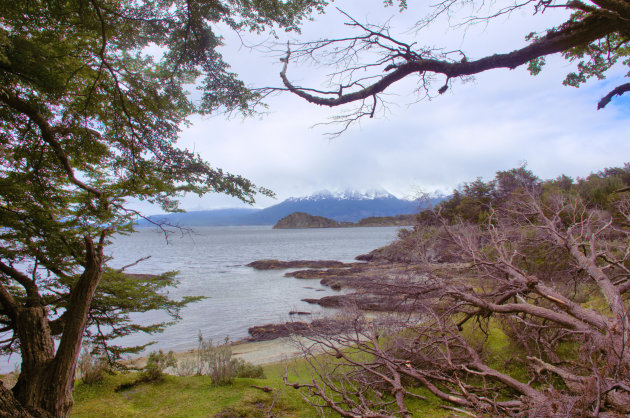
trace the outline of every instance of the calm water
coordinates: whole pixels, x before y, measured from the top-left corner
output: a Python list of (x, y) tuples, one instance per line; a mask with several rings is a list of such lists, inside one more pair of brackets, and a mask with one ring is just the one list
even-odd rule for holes
[[(319, 298), (336, 292), (319, 284), (319, 280), (296, 279), (282, 276), (287, 270), (257, 271), (244, 265), (256, 260), (270, 258), (282, 260), (316, 259), (330, 259), (342, 261), (354, 261), (354, 257), (389, 243), (396, 237), (398, 227), (282, 230), (274, 230), (269, 226), (255, 227), (196, 227), (193, 233), (172, 235), (167, 242), (161, 233), (151, 228), (142, 228), (132, 235), (117, 237), (108, 249), (113, 258), (109, 265), (116, 268), (131, 264), (142, 257), (151, 256), (149, 260), (129, 268), (126, 272), (157, 274), (165, 271), (179, 270), (180, 286), (169, 290), (174, 299), (185, 295), (209, 297), (201, 301), (189, 305), (181, 311), (182, 320), (167, 329), (164, 333), (151, 336), (139, 334), (116, 340), (116, 344), (137, 345), (157, 341), (149, 350), (159, 349), (181, 351), (195, 347), (198, 331), (217, 341), (229, 336), (231, 340), (237, 340), (248, 336), (247, 330), (250, 326), (288, 321), (290, 310), (312, 312), (316, 315), (322, 314), (322, 308), (302, 302), (302, 298)], [(151, 323), (170, 319), (161, 312), (151, 312), (143, 316), (138, 315), (134, 318), (141, 323)], [(10, 359), (6, 357), (0, 358), (0, 372), (12, 371), (20, 356), (13, 355)]]
[[(150, 336), (138, 334), (121, 340), (126, 344), (142, 344), (152, 340), (159, 341), (150, 349), (184, 350), (195, 346), (198, 330), (217, 341), (229, 336), (233, 340), (246, 337), (248, 328), (254, 325), (287, 321), (291, 310), (312, 312), (318, 316), (322, 310), (318, 306), (301, 302), (302, 298), (319, 298), (336, 292), (319, 284), (319, 280), (308, 280), (283, 277), (285, 271), (257, 271), (244, 265), (252, 261), (269, 258), (284, 260), (311, 259), (332, 259), (342, 261), (353, 261), (354, 257), (391, 242), (396, 236), (398, 227), (370, 228), (274, 230), (269, 227), (197, 227), (192, 234), (171, 236), (166, 243), (163, 235), (154, 229), (144, 228), (129, 236), (118, 237), (110, 248), (113, 259), (109, 264), (113, 267), (122, 267), (150, 254), (150, 259), (126, 270), (135, 273), (157, 273), (178, 269), (181, 283), (177, 288), (170, 290), (171, 295), (177, 298), (185, 295), (209, 297), (184, 308), (181, 313), (182, 320), (161, 334)], [(144, 317), (137, 317), (141, 321), (160, 319), (161, 313), (152, 313)]]

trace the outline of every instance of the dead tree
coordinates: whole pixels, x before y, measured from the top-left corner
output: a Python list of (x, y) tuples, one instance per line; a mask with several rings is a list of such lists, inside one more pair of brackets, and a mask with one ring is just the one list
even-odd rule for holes
[[(381, 292), (397, 292), (405, 296), (404, 308), (384, 317), (355, 315), (345, 332), (323, 333), (311, 338), (313, 344), (302, 348), (320, 377), (309, 384), (296, 384), (313, 404), (334, 409), (343, 416), (409, 416), (408, 400), (417, 396), (419, 386), (444, 402), (443, 408), (497, 415), (517, 415), (592, 416), (630, 413), (630, 354), (627, 347), (630, 336), (628, 297), (630, 289), (630, 233), (628, 229), (630, 198), (620, 198), (613, 210), (607, 212), (587, 206), (577, 197), (558, 194), (544, 195), (539, 191), (528, 190), (492, 211), (485, 225), (443, 225), (444, 231), (467, 260), (467, 267), (432, 273), (428, 268), (424, 278), (387, 283)], [(511, 367), (497, 363), (491, 335), (498, 332), (509, 338)], [(318, 355), (323, 350), (330, 356)]]

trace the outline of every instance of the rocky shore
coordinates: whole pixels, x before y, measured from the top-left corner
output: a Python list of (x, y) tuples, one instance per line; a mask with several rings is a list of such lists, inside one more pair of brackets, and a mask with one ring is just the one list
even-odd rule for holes
[[(284, 276), (307, 280), (318, 280), (323, 285), (336, 290), (345, 290), (340, 294), (304, 300), (309, 303), (331, 308), (341, 308), (359, 309), (365, 311), (391, 311), (393, 306), (398, 310), (404, 309), (404, 301), (397, 297), (395, 292), (388, 291), (377, 293), (375, 289), (387, 289), (383, 284), (396, 281), (403, 277), (409, 280), (418, 280), (426, 272), (427, 264), (417, 264), (406, 261), (393, 262), (381, 256), (382, 252), (375, 251), (369, 254), (356, 257), (359, 262), (345, 263), (333, 260), (302, 260), (284, 261), (271, 259), (259, 260), (248, 264), (252, 269), (267, 270), (301, 269), (287, 272)], [(287, 313), (295, 320), (282, 323), (251, 326), (248, 330), (250, 337), (233, 343), (232, 349), (235, 356), (255, 364), (270, 363), (297, 356), (301, 353), (295, 342), (295, 338), (305, 338), (316, 333), (342, 333), (344, 322), (331, 318), (310, 318), (311, 313), (303, 311), (291, 311)], [(176, 355), (183, 358), (195, 355), (193, 350)], [(134, 359), (132, 363), (143, 364), (145, 358)], [(435, 264), (433, 268), (440, 268), (445, 264)]]
[[(369, 261), (347, 263), (331, 260), (299, 260), (295, 261), (263, 260), (253, 262), (247, 265), (257, 269), (284, 269), (303, 268), (299, 270), (287, 272), (284, 276), (307, 280), (319, 280), (320, 284), (336, 290), (346, 290), (342, 294), (302, 300), (309, 303), (331, 308), (349, 308), (370, 311), (391, 311), (393, 306), (400, 306), (405, 303), (395, 292), (385, 291), (387, 283), (393, 283), (403, 278), (409, 281), (421, 279), (426, 271), (426, 264), (422, 265), (403, 262), (391, 262), (372, 255), (364, 255), (356, 258)], [(300, 320), (292, 321), (281, 324), (267, 324), (249, 328), (250, 337), (246, 341), (258, 342), (287, 337), (293, 334), (307, 335), (312, 332), (335, 328), (334, 321), (326, 319), (315, 319), (309, 322), (302, 320), (309, 312), (297, 312), (291, 311), (290, 316), (300, 315)]]
[(356, 263), (345, 263), (333, 260), (303, 260), (283, 261), (272, 259), (264, 259), (249, 263), (247, 266), (259, 270), (291, 269), (292, 268), (311, 268), (315, 269), (330, 268), (340, 268), (353, 266)]

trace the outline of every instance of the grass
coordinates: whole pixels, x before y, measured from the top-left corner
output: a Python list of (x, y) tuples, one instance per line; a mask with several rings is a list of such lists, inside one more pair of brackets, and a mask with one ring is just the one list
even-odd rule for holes
[[(75, 405), (70, 415), (74, 417), (215, 417), (265, 417), (269, 412), (278, 417), (318, 417), (317, 411), (303, 400), (298, 390), (284, 385), (282, 378), (287, 368), (283, 363), (263, 365), (266, 379), (235, 379), (233, 384), (225, 386), (213, 386), (207, 376), (192, 376), (186, 377), (166, 376), (162, 382), (140, 384), (126, 391), (117, 392), (113, 391), (118, 385), (131, 382), (137, 378), (136, 374), (130, 373), (107, 376), (103, 382), (92, 385), (77, 384), (74, 391)], [(474, 344), (483, 344), (485, 348), (485, 360), (488, 365), (523, 382), (529, 379), (527, 367), (520, 361), (525, 353), (503, 331), (501, 325), (491, 318), (484, 334), (473, 321), (466, 322), (463, 332), (464, 336)], [(408, 388), (415, 393), (424, 396), (427, 400), (407, 398), (406, 404), (414, 416), (428, 417), (459, 416), (454, 412), (440, 408), (444, 403), (424, 388)], [(315, 377), (307, 361), (297, 359), (290, 362), (288, 369), (290, 382), (309, 383)], [(272, 393), (267, 393), (251, 385), (271, 387), (277, 389)], [(567, 353), (562, 353), (570, 358), (575, 347), (565, 347)], [(338, 416), (327, 409), (326, 416)]]
[[(184, 377), (167, 375), (159, 382), (139, 384), (125, 391), (116, 392), (115, 388), (122, 384), (131, 383), (139, 377), (137, 373), (106, 374), (103, 381), (90, 385), (78, 381), (74, 390), (75, 403), (71, 413), (72, 417), (264, 417), (270, 413), (278, 417), (317, 417), (317, 411), (305, 402), (299, 392), (291, 387), (285, 386), (282, 378), (288, 369), (290, 382), (310, 383), (315, 376), (305, 360), (295, 359), (287, 366), (281, 363), (263, 365), (266, 379), (237, 378), (230, 386), (213, 386), (208, 376), (190, 376)], [(523, 382), (528, 381), (528, 372), (524, 364), (515, 360), (523, 355), (497, 323), (492, 319), (488, 324), (486, 335), (470, 322), (465, 325), (463, 334), (473, 343), (485, 344), (487, 364)], [(423, 387), (409, 388), (413, 393), (424, 396), (427, 400), (408, 398), (406, 404), (414, 416), (429, 417), (459, 416), (454, 412), (440, 408), (444, 403)], [(276, 388), (274, 392), (268, 393), (251, 386)], [(326, 416), (339, 416), (327, 409)]]
[[(285, 387), (281, 378), (277, 374), (265, 379), (254, 379), (236, 378), (233, 384), (224, 386), (212, 386), (208, 377), (202, 376), (181, 377), (167, 375), (161, 382), (140, 384), (126, 391), (114, 392), (118, 385), (133, 381), (138, 375), (131, 373), (106, 376), (103, 381), (92, 385), (85, 385), (80, 382), (75, 386), (74, 395), (75, 403), (70, 416), (77, 417), (205, 417), (211, 416), (242, 417), (266, 417), (269, 410), (274, 416), (289, 417), (316, 417), (316, 413), (299, 395), (293, 388)], [(276, 387), (275, 393), (267, 393), (250, 385)], [(272, 366), (269, 371), (280, 370), (278, 366)]]
[[(86, 385), (78, 381), (73, 392), (75, 403), (70, 415), (74, 417), (260, 417), (266, 417), (269, 410), (275, 417), (318, 417), (317, 411), (305, 402), (297, 390), (284, 385), (282, 378), (287, 368), (286, 364), (276, 363), (263, 366), (267, 377), (263, 379), (249, 379), (237, 378), (232, 385), (222, 386), (212, 386), (207, 376), (193, 376), (183, 377), (167, 375), (161, 382), (140, 384), (126, 391), (114, 392), (117, 386), (134, 381), (138, 377), (138, 373), (124, 373), (112, 375), (106, 375), (103, 381), (90, 385)], [(429, 417), (458, 416), (439, 407), (443, 403), (424, 388), (412, 388), (411, 392), (427, 397), (428, 401), (409, 398), (407, 404), (414, 416)], [(312, 382), (313, 374), (308, 363), (304, 360), (297, 359), (290, 362), (288, 368), (290, 382)], [(250, 385), (273, 387), (277, 390), (273, 393), (267, 393)], [(326, 410), (326, 416), (337, 417), (336, 413)]]
[[(247, 379), (237, 378), (231, 386), (212, 386), (208, 377), (202, 376), (179, 377), (167, 375), (162, 382), (140, 384), (126, 391), (117, 392), (113, 390), (120, 384), (132, 382), (137, 378), (137, 374), (129, 373), (106, 376), (105, 381), (88, 386), (78, 382), (74, 391), (75, 405), (70, 415), (74, 417), (213, 417), (266, 417), (268, 412), (278, 417), (317, 417), (317, 411), (305, 402), (298, 391), (284, 385), (282, 378), (288, 369), (289, 382), (310, 383), (314, 376), (309, 364), (304, 359), (295, 359), (287, 365), (280, 363), (264, 365), (265, 379)], [(491, 322), (485, 343), (488, 350), (490, 365), (500, 370), (506, 371), (519, 380), (527, 379), (526, 367), (511, 361), (516, 353), (508, 338), (497, 324)], [(459, 416), (456, 412), (440, 408), (444, 403), (425, 388), (417, 387), (409, 390), (428, 399), (424, 400), (409, 397), (406, 401), (407, 406), (414, 416), (427, 417)], [(465, 332), (470, 339), (482, 338), (478, 329), (471, 327)], [(271, 387), (276, 389), (274, 393), (267, 393), (250, 385)], [(327, 409), (326, 416), (339, 416)]]

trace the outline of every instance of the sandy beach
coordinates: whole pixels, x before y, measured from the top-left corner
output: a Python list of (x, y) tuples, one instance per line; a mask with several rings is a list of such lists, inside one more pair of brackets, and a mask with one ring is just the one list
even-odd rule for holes
[[(256, 365), (272, 363), (278, 362), (299, 356), (301, 352), (296, 343), (295, 339), (291, 337), (283, 337), (272, 340), (256, 342), (237, 342), (231, 345), (232, 353), (234, 357), (239, 358)], [(196, 356), (196, 350), (191, 350), (185, 352), (175, 353), (175, 356), (178, 361), (185, 360)], [(128, 365), (139, 368), (144, 366), (147, 357), (140, 357), (129, 360)]]

